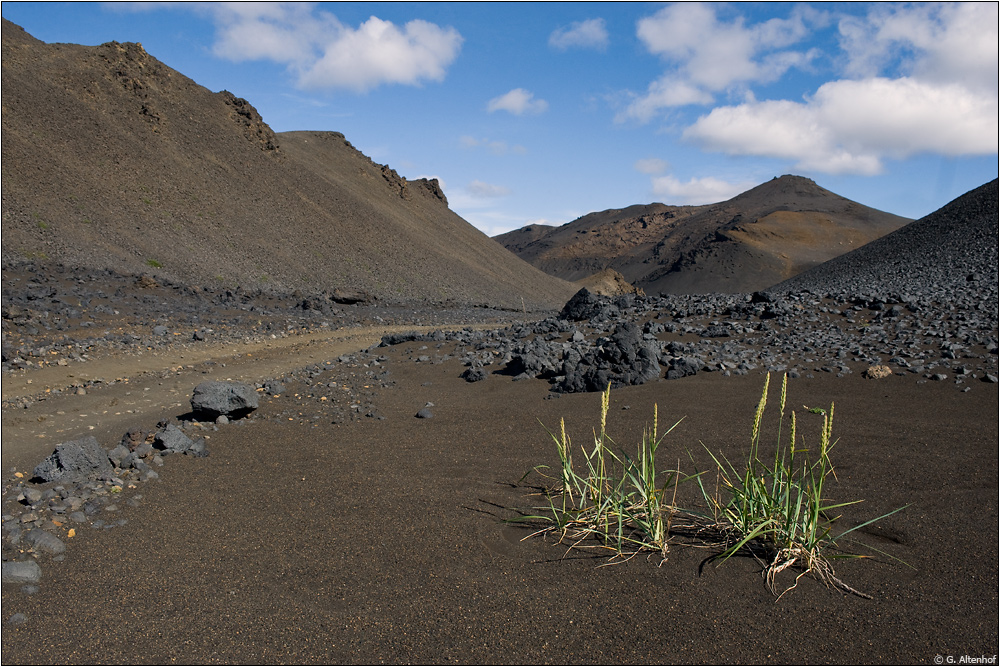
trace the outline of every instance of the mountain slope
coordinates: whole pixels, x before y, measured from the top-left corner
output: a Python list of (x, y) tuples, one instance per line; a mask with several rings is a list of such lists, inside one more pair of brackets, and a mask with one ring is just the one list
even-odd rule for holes
[(150, 272), (183, 282), (314, 290), (342, 288), (365, 291), (384, 300), (450, 300), (522, 308), (522, 297), (527, 305), (558, 306), (574, 292), (573, 286), (528, 266), (451, 211), (435, 181), (407, 181), (386, 166), (374, 164), (337, 133), (274, 133), (249, 103), (227, 92), (213, 93), (156, 60), (136, 44), (110, 43), (95, 47), (41, 43), (7, 20), (3, 22), (2, 83), (4, 91), (2, 121), (3, 264), (30, 258), (129, 272)]
[(963, 195), (936, 211), (862, 247), (828, 261), (810, 270), (770, 288), (770, 292), (810, 291), (817, 294), (844, 295), (866, 294), (883, 301), (917, 302), (921, 300), (939, 300), (941, 294), (947, 294), (957, 310), (988, 308), (996, 310), (998, 297), (998, 253), (1000, 249), (1000, 216), (998, 212), (998, 181), (994, 180)]
[(588, 214), (572, 222), (550, 230), (532, 240), (521, 229), (495, 238), (527, 261), (553, 275), (574, 281), (607, 267), (621, 272), (629, 282), (649, 293), (685, 294), (750, 292), (764, 288), (901, 227), (908, 219), (866, 207), (834, 194), (806, 178), (786, 175), (763, 184), (723, 203), (699, 206), (669, 206), (659, 203)]

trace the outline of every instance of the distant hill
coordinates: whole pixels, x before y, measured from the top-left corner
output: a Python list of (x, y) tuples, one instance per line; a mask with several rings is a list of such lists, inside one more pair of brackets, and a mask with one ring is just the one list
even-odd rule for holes
[(990, 309), (995, 313), (998, 306), (1000, 239), (1000, 206), (998, 202), (998, 179), (965, 194), (932, 213), (849, 253), (841, 255), (769, 289), (773, 292), (811, 291), (817, 294), (837, 296), (868, 294), (874, 300), (917, 303), (922, 300), (940, 301), (943, 297), (960, 313), (973, 309)]
[(619, 272), (632, 284), (650, 294), (740, 293), (761, 290), (906, 225), (909, 219), (869, 208), (830, 192), (805, 177), (786, 175), (758, 186), (730, 200), (716, 204), (697, 206), (671, 206), (658, 203), (592, 213), (559, 227), (531, 226), (495, 237), (504, 246), (543, 271), (567, 280), (578, 280), (609, 267)]
[(135, 273), (146, 272), (187, 283), (307, 290), (361, 289), (385, 301), (446, 300), (513, 307), (562, 305), (576, 287), (527, 265), (451, 211), (436, 181), (407, 181), (387, 166), (373, 163), (337, 132), (274, 133), (251, 104), (226, 92), (214, 93), (158, 61), (138, 44), (110, 42), (96, 47), (42, 43), (5, 19), (2, 28), (2, 221), (4, 265), (30, 259)]

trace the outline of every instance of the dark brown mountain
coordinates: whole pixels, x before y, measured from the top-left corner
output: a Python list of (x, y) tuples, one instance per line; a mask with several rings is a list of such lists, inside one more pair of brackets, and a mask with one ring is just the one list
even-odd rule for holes
[(214, 93), (159, 62), (138, 44), (112, 42), (95, 47), (43, 43), (4, 19), (2, 30), (2, 221), (4, 266), (27, 258), (131, 273), (148, 272), (181, 282), (311, 290), (358, 289), (388, 301), (424, 300), (505, 305), (562, 305), (575, 287), (529, 266), (451, 211), (436, 181), (409, 181), (358, 152), (340, 133), (321, 132), (274, 133), (249, 103), (226, 92)]
[(998, 180), (994, 179), (954, 200), (936, 211), (862, 247), (839, 256), (771, 288), (773, 292), (810, 291), (816, 294), (855, 297), (868, 294), (873, 301), (918, 302), (922, 300), (949, 303), (964, 319), (977, 310), (992, 312), (994, 325), (998, 298), (998, 253), (1000, 249), (1000, 215), (998, 211)]
[(495, 237), (501, 243), (538, 268), (567, 280), (578, 280), (608, 267), (617, 270), (632, 284), (650, 294), (740, 293), (761, 290), (906, 225), (909, 219), (872, 209), (830, 192), (807, 178), (788, 175), (774, 179), (722, 203), (699, 206), (670, 206), (658, 203), (592, 213), (559, 227), (547, 228), (535, 225)]

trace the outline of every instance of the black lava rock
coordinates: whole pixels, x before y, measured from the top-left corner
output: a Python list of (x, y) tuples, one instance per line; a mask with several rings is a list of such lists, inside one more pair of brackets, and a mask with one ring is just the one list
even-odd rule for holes
[(259, 404), (256, 390), (251, 386), (243, 383), (211, 381), (196, 385), (191, 400), (192, 409), (195, 413), (207, 415), (213, 419), (221, 415), (238, 418), (245, 416), (257, 408)]
[(87, 478), (103, 479), (110, 477), (113, 471), (108, 455), (93, 436), (88, 436), (79, 440), (63, 443), (57, 446), (55, 451), (34, 468), (33, 475), (47, 482), (59, 480), (75, 480)]

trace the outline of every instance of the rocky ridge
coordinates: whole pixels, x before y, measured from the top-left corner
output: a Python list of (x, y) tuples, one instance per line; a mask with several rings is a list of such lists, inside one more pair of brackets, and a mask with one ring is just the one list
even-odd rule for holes
[(214, 93), (158, 61), (138, 44), (112, 42), (98, 46), (44, 44), (5, 19), (2, 26), (4, 110), (2, 155), (3, 267), (27, 261), (126, 274), (148, 273), (159, 281), (279, 292), (364, 291), (384, 303), (455, 302), (513, 307), (557, 307), (573, 293), (573, 287), (519, 260), (451, 211), (437, 182), (406, 179), (389, 166), (372, 162), (337, 132), (274, 133), (250, 102), (225, 91)]
[(738, 293), (758, 291), (903, 226), (910, 220), (869, 208), (828, 191), (807, 178), (785, 174), (722, 203), (698, 206), (670, 206), (658, 203), (592, 213), (559, 227), (531, 226), (495, 237), (506, 247), (538, 268), (564, 279), (577, 281), (609, 267), (621, 273), (627, 281), (651, 294)]

